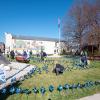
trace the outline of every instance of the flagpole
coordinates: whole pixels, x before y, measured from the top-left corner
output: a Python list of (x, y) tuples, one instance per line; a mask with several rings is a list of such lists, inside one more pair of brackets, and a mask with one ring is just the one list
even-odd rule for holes
[(58, 27), (59, 39), (59, 55), (61, 51), (60, 37), (60, 18), (58, 18)]
[(59, 33), (59, 55), (60, 53), (61, 46), (60, 43), (60, 28), (58, 29)]

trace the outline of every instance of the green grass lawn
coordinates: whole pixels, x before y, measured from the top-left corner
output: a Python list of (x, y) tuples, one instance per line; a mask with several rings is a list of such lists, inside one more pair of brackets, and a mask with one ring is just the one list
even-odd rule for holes
[[(41, 74), (37, 73), (30, 78), (27, 79), (21, 82), (21, 84), (17, 87), (26, 88), (27, 88), (31, 90), (35, 86), (40, 89), (41, 86), (44, 86), (46, 89), (46, 91), (44, 95), (42, 95), (39, 91), (39, 93), (35, 95), (33, 92), (27, 96), (26, 94), (19, 94), (7, 95), (9, 96), (5, 99), (8, 100), (39, 100), (48, 100), (50, 98), (52, 100), (73, 100), (78, 99), (85, 96), (91, 95), (96, 93), (100, 93), (100, 85), (89, 87), (91, 88), (75, 89), (73, 90), (75, 91), (69, 90), (67, 91), (63, 90), (59, 93), (57, 90), (57, 86), (61, 84), (62, 85), (67, 84), (65, 83), (71, 84), (76, 83), (83, 83), (89, 80), (94, 81), (100, 80), (100, 61), (92, 61), (90, 65), (88, 66), (91, 68), (81, 69), (72, 69), (70, 68), (75, 67), (73, 65), (73, 60), (68, 60), (68, 59), (64, 61), (63, 58), (51, 58), (53, 59), (48, 58), (49, 60), (58, 60), (59, 64), (60, 63), (66, 67), (67, 67), (71, 69), (71, 71), (67, 71), (67, 70), (61, 75), (56, 76), (56, 74), (51, 72), (54, 67), (54, 65), (55, 61), (53, 61), (49, 63), (47, 62), (49, 72), (47, 74), (44, 70)], [(44, 64), (43, 62), (33, 62), (33, 60), (31, 60), (30, 63), (31, 64), (35, 65), (41, 68)], [(48, 89), (49, 85), (53, 85), (54, 86), (54, 90), (51, 94)], [(1, 100), (3, 100), (4, 96)]]

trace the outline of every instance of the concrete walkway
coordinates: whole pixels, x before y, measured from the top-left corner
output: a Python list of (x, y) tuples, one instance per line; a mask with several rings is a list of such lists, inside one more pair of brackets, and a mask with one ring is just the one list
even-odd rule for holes
[(7, 86), (11, 84), (11, 79), (15, 77), (17, 82), (19, 80), (21, 80), (19, 79), (25, 75), (27, 75), (27, 74), (31, 69), (35, 67), (34, 65), (29, 65), (29, 64), (14, 62), (10, 62), (12, 63), (8, 65), (13, 67), (12, 68), (10, 71), (6, 71), (6, 83), (4, 83), (0, 85), (0, 89), (2, 89), (2, 88)]
[(79, 99), (80, 100), (100, 100), (100, 93), (99, 93), (97, 94), (96, 94), (89, 96)]

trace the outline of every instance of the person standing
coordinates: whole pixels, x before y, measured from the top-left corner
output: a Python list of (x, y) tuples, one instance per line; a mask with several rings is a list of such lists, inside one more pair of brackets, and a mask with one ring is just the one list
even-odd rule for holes
[(14, 51), (13, 49), (10, 53), (11, 60), (12, 59), (14, 59), (15, 55)]
[(26, 59), (27, 56), (27, 52), (25, 51), (23, 51), (23, 55)]
[(81, 53), (81, 61), (84, 65), (88, 65), (87, 60), (87, 52), (84, 50), (82, 50)]
[(28, 53), (30, 53), (30, 57), (32, 57), (32, 50)]

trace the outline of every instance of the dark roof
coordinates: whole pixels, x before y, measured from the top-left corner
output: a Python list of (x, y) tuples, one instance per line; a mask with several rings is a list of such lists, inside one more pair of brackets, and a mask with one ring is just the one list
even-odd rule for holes
[(27, 40), (34, 40), (47, 41), (59, 41), (59, 39), (53, 38), (41, 37), (28, 36), (16, 35), (12, 35), (13, 40), (14, 39)]

